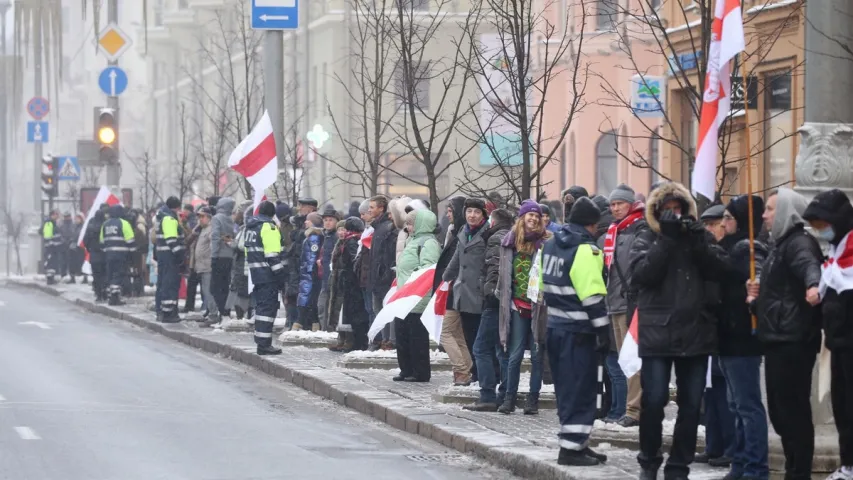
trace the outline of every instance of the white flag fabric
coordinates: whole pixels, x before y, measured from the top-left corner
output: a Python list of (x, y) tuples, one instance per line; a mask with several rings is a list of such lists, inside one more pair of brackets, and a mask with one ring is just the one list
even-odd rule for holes
[[(110, 206), (121, 204), (120, 198), (111, 193), (107, 186), (102, 186), (99, 191), (88, 212), (85, 220), (82, 226), (78, 239), (77, 245), (83, 249), (83, 240), (89, 224), (91, 220), (102, 204), (106, 204)], [(89, 261), (89, 252), (86, 250), (85, 255), (84, 263), (81, 269), (82, 273), (88, 275), (92, 275), (91, 265)]]
[(429, 294), (432, 289), (436, 266), (432, 265), (416, 271), (411, 275), (405, 284), (397, 289), (395, 293), (390, 296), (386, 305), (377, 314), (368, 332), (368, 338), (371, 342), (381, 330), (396, 318), (405, 318), (424, 297)]
[(266, 111), (249, 135), (242, 140), (229, 157), (228, 167), (246, 178), (255, 191), (253, 200), (256, 207), (262, 201), (265, 189), (274, 184), (277, 178), (278, 170), (275, 139), (270, 118)]

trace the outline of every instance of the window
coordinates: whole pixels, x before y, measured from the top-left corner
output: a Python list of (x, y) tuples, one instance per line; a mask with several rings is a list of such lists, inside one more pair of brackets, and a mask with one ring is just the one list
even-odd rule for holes
[(409, 88), (411, 85), (412, 91), (412, 98), (417, 109), (427, 111), (429, 108), (430, 67), (428, 62), (412, 65), (411, 72), (412, 78), (407, 80), (402, 61), (397, 66), (397, 83), (398, 105), (406, 105), (409, 100)]
[(649, 185), (651, 186), (660, 181), (660, 177), (657, 172), (660, 170), (659, 147), (660, 137), (658, 129), (653, 132), (653, 136), (650, 139), (648, 158), (648, 163), (651, 168), (649, 168)]
[(618, 184), (618, 169), (617, 138), (615, 130), (603, 134), (599, 139), (596, 148), (596, 194), (607, 196), (615, 189)]
[(617, 0), (596, 0), (596, 5), (597, 9), (596, 16), (596, 31), (609, 31), (614, 30), (617, 18)]

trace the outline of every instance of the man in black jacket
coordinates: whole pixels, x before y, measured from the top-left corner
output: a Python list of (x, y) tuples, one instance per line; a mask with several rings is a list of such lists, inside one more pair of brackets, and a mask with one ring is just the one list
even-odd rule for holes
[(286, 327), (290, 328), (299, 323), (298, 316), (297, 301), (300, 279), (300, 266), (303, 243), (305, 239), (305, 230), (304, 225), (308, 214), (315, 212), (318, 206), (317, 200), (310, 198), (298, 199), (298, 209), (295, 215), (291, 217), (290, 221), (293, 226), (290, 248), (287, 252), (284, 262), (284, 267), (286, 282), (285, 294), (286, 316)]
[[(89, 261), (93, 277), (92, 286), (95, 296), (96, 303), (103, 303), (107, 301), (106, 258), (100, 240), (100, 234), (101, 228), (105, 220), (106, 208), (99, 208), (94, 215), (88, 224), (83, 240), (84, 246), (89, 254)], [(106, 207), (106, 203), (102, 206)]]
[[(749, 197), (742, 195), (732, 199), (728, 204), (721, 219), (727, 235), (719, 242), (728, 254), (728, 266), (725, 280), (720, 284), (722, 301), (719, 318), (719, 364), (726, 382), (729, 409), (734, 415), (734, 446), (731, 458), (730, 477), (745, 480), (766, 480), (769, 474), (768, 465), (768, 430), (766, 413), (762, 400), (760, 384), (761, 345), (753, 330), (752, 316), (746, 303), (745, 282), (750, 278), (749, 211)], [(764, 203), (760, 197), (752, 195), (753, 213), (752, 231), (756, 237), (761, 228)], [(757, 240), (754, 244), (756, 275), (760, 275), (760, 268), (767, 255), (767, 247)]]
[(749, 282), (748, 300), (757, 299), (753, 305), (758, 321), (757, 337), (762, 343), (765, 356), (765, 377), (769, 418), (783, 445), (787, 480), (805, 480), (811, 478), (814, 449), (814, 430), (810, 400), (813, 369), (820, 343), (819, 287), (821, 276), (822, 253), (816, 239), (805, 230), (802, 216), (807, 206), (806, 198), (790, 189), (782, 187), (768, 198), (763, 218), (770, 231), (773, 247), (763, 265), (760, 282)]
[(689, 191), (679, 183), (669, 182), (661, 185), (650, 194), (645, 216), (649, 229), (638, 235), (631, 249), (631, 283), (637, 294), (639, 355), (642, 359), (642, 414), (640, 418), (640, 451), (638, 458), (641, 468), (640, 480), (654, 480), (663, 459), (661, 453), (664, 407), (668, 404), (670, 374), (675, 365), (678, 403), (678, 414), (672, 445), (665, 470), (665, 480), (687, 480), (690, 466), (694, 459), (701, 402), (709, 356), (717, 351), (716, 319), (711, 311), (708, 284), (719, 279), (724, 267), (724, 259), (711, 246), (710, 234), (697, 219), (697, 208)]
[[(388, 198), (381, 195), (370, 198), (368, 213), (373, 220), (371, 225), (374, 229), (371, 245), (368, 288), (372, 294), (374, 315), (382, 309), (384, 297), (388, 292), (395, 277), (397, 231), (388, 211)], [(390, 324), (382, 331), (382, 341), (396, 343), (393, 328)]]
[(853, 480), (853, 271), (853, 241), (850, 234), (853, 229), (853, 205), (842, 191), (834, 189), (817, 195), (806, 210), (803, 216), (810, 224), (817, 236), (830, 244), (829, 257), (823, 265), (820, 286), (819, 285), (826, 347), (831, 351), (831, 400), (839, 442), (841, 468), (828, 478), (834, 480)]

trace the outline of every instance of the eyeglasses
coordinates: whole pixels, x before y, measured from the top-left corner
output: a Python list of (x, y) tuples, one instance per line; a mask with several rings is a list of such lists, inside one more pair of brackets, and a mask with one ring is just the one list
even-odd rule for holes
[(724, 220), (734, 220), (734, 217), (732, 215), (728, 214), (724, 214), (723, 217)]

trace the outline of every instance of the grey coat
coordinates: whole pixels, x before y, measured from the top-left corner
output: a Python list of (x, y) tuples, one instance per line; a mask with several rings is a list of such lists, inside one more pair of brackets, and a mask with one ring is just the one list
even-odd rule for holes
[(627, 288), (623, 280), (630, 286), (631, 278), (630, 266), (633, 260), (631, 253), (632, 247), (639, 233), (649, 229), (645, 220), (641, 219), (635, 222), (617, 234), (613, 258), (608, 274), (606, 303), (610, 315), (627, 313), (630, 306), (634, 305), (636, 295)]
[(233, 253), (233, 249), (225, 243), (224, 238), (227, 236), (233, 239), (235, 235), (235, 225), (232, 218), (233, 210), (235, 206), (235, 201), (229, 197), (224, 197), (219, 199), (216, 208), (216, 213), (212, 219), (211, 224), (210, 243), (211, 255), (215, 258), (232, 258)]
[(484, 224), (469, 240), (464, 227), (457, 236), (458, 242), (456, 250), (443, 276), (444, 281), (452, 282), (453, 294), (453, 310), (464, 313), (478, 314), (482, 312), (484, 294), (482, 287), (484, 282), (483, 273), (483, 268), (486, 258), (486, 243), (482, 237), (487, 228)]
[(190, 261), (190, 268), (199, 274), (204, 273), (209, 273), (212, 271), (211, 240), (212, 227), (209, 225), (206, 227), (198, 227), (200, 230), (198, 237), (193, 247), (193, 251)]

